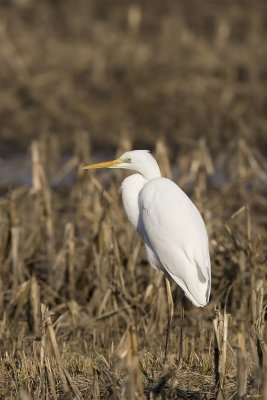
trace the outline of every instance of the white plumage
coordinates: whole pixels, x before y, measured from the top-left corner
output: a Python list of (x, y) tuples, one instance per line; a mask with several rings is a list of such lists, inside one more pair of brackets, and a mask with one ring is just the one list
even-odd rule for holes
[(205, 306), (209, 300), (210, 288), (210, 263), (208, 247), (208, 240), (205, 225), (198, 211), (194, 205), (182, 190), (173, 182), (165, 178), (156, 178), (145, 184), (139, 195), (139, 218), (138, 231), (151, 251), (155, 255), (151, 261), (157, 260), (156, 266), (169, 274), (184, 291), (187, 297), (197, 306)]
[(122, 200), (128, 218), (144, 240), (148, 258), (152, 266), (162, 270), (167, 276), (172, 278), (183, 290), (195, 306), (205, 306), (209, 301), (211, 282), (210, 262), (207, 232), (202, 218), (196, 207), (184, 192), (172, 181), (162, 177), (157, 162), (147, 150), (137, 150), (124, 153), (118, 160), (86, 166), (86, 169), (107, 167), (112, 168), (124, 168), (134, 170), (139, 173), (127, 177), (122, 184)]

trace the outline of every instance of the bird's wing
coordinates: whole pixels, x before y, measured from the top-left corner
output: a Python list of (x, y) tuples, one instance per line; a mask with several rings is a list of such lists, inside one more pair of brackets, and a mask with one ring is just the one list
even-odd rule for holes
[(139, 206), (140, 212), (138, 226), (138, 230), (148, 247), (153, 251), (160, 262), (161, 266), (178, 284), (182, 288), (189, 299), (197, 306), (203, 306), (207, 304), (210, 292), (210, 262), (208, 244), (208, 238), (204, 222), (198, 210), (187, 196), (175, 183), (168, 179), (164, 178), (158, 178), (148, 182), (141, 191), (139, 195)]

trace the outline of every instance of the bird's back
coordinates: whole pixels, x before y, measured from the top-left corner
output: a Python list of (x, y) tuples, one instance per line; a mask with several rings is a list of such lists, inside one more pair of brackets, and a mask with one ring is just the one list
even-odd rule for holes
[(202, 306), (206, 305), (209, 299), (211, 278), (210, 280), (210, 262), (208, 244), (208, 238), (205, 225), (199, 212), (187, 195), (171, 180), (164, 178), (155, 178), (146, 183), (140, 192), (138, 197), (139, 215), (137, 230), (143, 238), (149, 250), (149, 256), (154, 255), (152, 262), (153, 264), (157, 259), (159, 263), (158, 267), (166, 271), (177, 283), (182, 288), (189, 299), (197, 306)]

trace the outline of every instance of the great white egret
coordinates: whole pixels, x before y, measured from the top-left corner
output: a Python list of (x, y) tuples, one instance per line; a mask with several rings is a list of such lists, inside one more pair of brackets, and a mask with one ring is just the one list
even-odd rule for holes
[(171, 321), (173, 316), (173, 304), (171, 290), (169, 281), (170, 277), (181, 287), (185, 294), (196, 307), (203, 307), (209, 302), (211, 283), (211, 274), (208, 237), (204, 222), (197, 208), (179, 186), (169, 179), (162, 177), (158, 164), (148, 150), (135, 150), (124, 153), (119, 159), (84, 166), (83, 169), (111, 168), (123, 168), (139, 172), (128, 177), (122, 182), (122, 198), (124, 207), (129, 220), (133, 225), (144, 241), (148, 259), (152, 266), (162, 271), (165, 275), (168, 306), (168, 320), (165, 350), (165, 359), (167, 355), (168, 341)]

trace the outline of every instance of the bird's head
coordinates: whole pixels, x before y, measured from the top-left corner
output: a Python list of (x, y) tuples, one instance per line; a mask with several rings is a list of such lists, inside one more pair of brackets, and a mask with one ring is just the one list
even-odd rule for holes
[(106, 161), (94, 164), (84, 166), (83, 169), (88, 169), (111, 168), (121, 168), (126, 169), (133, 170), (138, 172), (144, 176), (144, 178), (150, 179), (162, 176), (161, 175), (157, 162), (148, 150), (134, 150), (126, 152), (121, 156), (117, 159), (110, 161)]

